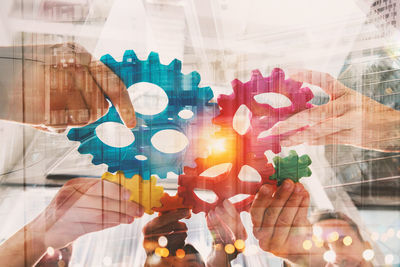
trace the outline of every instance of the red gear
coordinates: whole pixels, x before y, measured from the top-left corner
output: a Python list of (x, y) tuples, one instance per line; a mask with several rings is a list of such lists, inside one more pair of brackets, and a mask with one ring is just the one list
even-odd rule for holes
[[(303, 82), (298, 82), (290, 79), (286, 79), (283, 70), (275, 67), (269, 77), (263, 77), (258, 70), (254, 70), (250, 81), (243, 83), (237, 79), (232, 82), (233, 92), (231, 95), (220, 95), (218, 98), (218, 103), (221, 109), (220, 114), (212, 120), (216, 124), (221, 126), (227, 130), (224, 131), (234, 131), (232, 128), (232, 121), (236, 112), (241, 105), (246, 105), (248, 109), (252, 112), (251, 123), (251, 127), (242, 137), (245, 143), (249, 143), (246, 147), (260, 157), (266, 150), (272, 150), (275, 154), (281, 151), (279, 140), (284, 138), (284, 135), (268, 136), (264, 138), (257, 138), (260, 133), (269, 129), (279, 121), (283, 121), (292, 115), (301, 111), (312, 107), (312, 104), (308, 103), (313, 97), (312, 91), (307, 87), (301, 88)], [(289, 107), (275, 108), (267, 104), (260, 104), (253, 97), (257, 95), (271, 92), (278, 93), (287, 97), (292, 103)]]
[[(197, 166), (195, 168), (185, 167), (184, 174), (179, 176), (178, 185), (178, 195), (184, 199), (184, 204), (189, 205), (193, 207), (192, 212), (197, 213), (203, 211), (207, 213), (216, 207), (222, 204), (223, 201), (239, 194), (250, 194), (248, 198), (233, 204), (239, 212), (248, 210), (253, 200), (261, 185), (266, 183), (276, 185), (276, 181), (268, 179), (275, 171), (274, 167), (267, 160), (265, 156), (261, 158), (257, 158), (252, 154), (247, 154), (242, 157), (237, 156), (231, 149), (225, 153), (221, 154), (214, 154), (205, 159), (196, 159)], [(257, 170), (263, 179), (259, 182), (255, 182), (243, 181), (238, 178), (241, 169), (245, 164)], [(226, 172), (215, 177), (206, 177), (201, 175), (206, 169), (223, 163), (232, 163), (231, 168)], [(214, 203), (209, 203), (202, 200), (198, 197), (194, 191), (196, 189), (201, 189), (210, 190), (214, 192), (218, 198)]]

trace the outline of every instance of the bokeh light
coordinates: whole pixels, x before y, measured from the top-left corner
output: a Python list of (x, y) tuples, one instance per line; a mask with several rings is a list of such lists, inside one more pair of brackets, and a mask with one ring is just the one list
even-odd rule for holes
[(230, 244), (226, 244), (228, 245), (225, 245), (225, 252), (228, 254), (233, 254), (235, 252), (235, 248), (234, 245)]
[(239, 239), (235, 241), (234, 246), (235, 246), (237, 250), (243, 250), (245, 247), (245, 242), (243, 240)]
[(329, 250), (327, 251), (323, 254), (323, 258), (326, 262), (330, 263), (334, 263), (336, 260), (336, 254), (333, 250)]
[(344, 236), (343, 243), (345, 246), (350, 246), (352, 243), (352, 238), (350, 236), (346, 236), (345, 238)]
[(158, 240), (158, 243), (160, 247), (166, 247), (168, 243), (168, 239), (164, 236), (160, 236)]
[(310, 250), (312, 248), (312, 244), (311, 240), (305, 240), (302, 245), (305, 250)]
[(339, 238), (339, 233), (335, 231), (331, 233), (328, 235), (328, 241), (330, 242), (334, 242), (338, 240)]
[(175, 253), (177, 257), (181, 259), (185, 257), (185, 251), (182, 249), (177, 249)]
[(364, 249), (363, 255), (362, 255), (365, 260), (367, 261), (371, 261), (374, 257), (374, 251), (371, 249), (366, 249), (365, 251)]
[(48, 256), (52, 257), (53, 255), (54, 257), (55, 251), (53, 247), (49, 247), (48, 246), (47, 251)]

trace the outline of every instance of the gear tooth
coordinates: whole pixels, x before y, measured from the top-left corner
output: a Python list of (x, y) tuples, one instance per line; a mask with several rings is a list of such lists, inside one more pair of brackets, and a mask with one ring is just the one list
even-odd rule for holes
[(159, 54), (155, 52), (151, 52), (148, 57), (148, 61), (152, 63), (160, 63)]
[(178, 59), (174, 59), (168, 66), (169, 69), (173, 70), (178, 71), (180, 72), (182, 67), (182, 62), (179, 60)]
[(192, 86), (197, 86), (200, 82), (200, 74), (196, 71), (194, 71), (186, 75), (189, 77), (189, 78), (191, 82)]
[(264, 79), (263, 78), (263, 77), (260, 71), (257, 69), (258, 70), (253, 70), (252, 73), (251, 81), (258, 80)]
[(206, 102), (210, 101), (212, 98), (213, 100), (214, 94), (211, 88), (211, 87), (201, 87), (203, 88), (199, 88), (202, 93), (205, 96), (203, 97)]
[(277, 80), (281, 81), (285, 80), (285, 74), (283, 70), (279, 68), (274, 68), (271, 73), (271, 76), (273, 80)]
[(126, 50), (123, 57), (123, 61), (126, 62), (135, 62), (139, 61), (139, 60), (136, 54), (133, 50)]
[(101, 62), (108, 66), (111, 65), (119, 63), (109, 54), (105, 54), (107, 55), (102, 56), (100, 59)]
[(231, 83), (232, 87), (236, 93), (235, 89), (238, 88), (242, 87), (243, 85), (243, 83), (238, 79), (234, 79)]

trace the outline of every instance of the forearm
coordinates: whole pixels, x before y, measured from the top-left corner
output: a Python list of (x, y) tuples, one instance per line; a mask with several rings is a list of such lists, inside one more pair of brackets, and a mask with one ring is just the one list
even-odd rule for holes
[(41, 233), (33, 229), (29, 223), (28, 225), (23, 228), (16, 233), (10, 238), (0, 245), (0, 258), (2, 261), (2, 266), (12, 267), (27, 266), (32, 266), (40, 259), (47, 249), (44, 244)]

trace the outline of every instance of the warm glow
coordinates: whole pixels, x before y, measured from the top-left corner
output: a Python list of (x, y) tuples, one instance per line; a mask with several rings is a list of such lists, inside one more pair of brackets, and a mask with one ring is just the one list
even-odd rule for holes
[(322, 228), (319, 226), (313, 226), (313, 234), (317, 237), (321, 237), (323, 232)]
[(183, 249), (179, 249), (177, 250), (176, 251), (176, 256), (181, 259), (185, 257), (185, 251)]
[(212, 152), (221, 153), (226, 151), (226, 147), (225, 146), (226, 140), (224, 139), (212, 139), (210, 143), (209, 149), (209, 153), (212, 154)]
[(235, 241), (234, 246), (235, 246), (237, 250), (243, 250), (245, 247), (245, 242), (243, 240), (239, 239)]
[(160, 251), (161, 257), (165, 257), (164, 258), (169, 256), (169, 250), (166, 248), (161, 248)]
[(225, 252), (228, 254), (233, 254), (235, 252), (235, 248), (234, 245), (230, 244), (227, 244), (225, 247)]
[(161, 248), (159, 247), (158, 246), (155, 250), (155, 254), (160, 257), (161, 257), (162, 251), (161, 253)]
[(339, 239), (339, 235), (338, 232), (333, 232), (329, 234), (328, 237), (328, 241), (330, 242), (334, 242), (338, 240)]
[(311, 240), (305, 240), (302, 245), (304, 246), (302, 247), (306, 250), (310, 250), (312, 248), (312, 244)]
[(314, 241), (315, 246), (319, 248), (323, 247), (324, 243), (324, 242), (321, 237), (317, 236), (318, 235), (313, 235), (312, 238), (313, 243)]
[(344, 245), (346, 246), (350, 246), (352, 243), (352, 238), (350, 236), (346, 236), (343, 240)]

